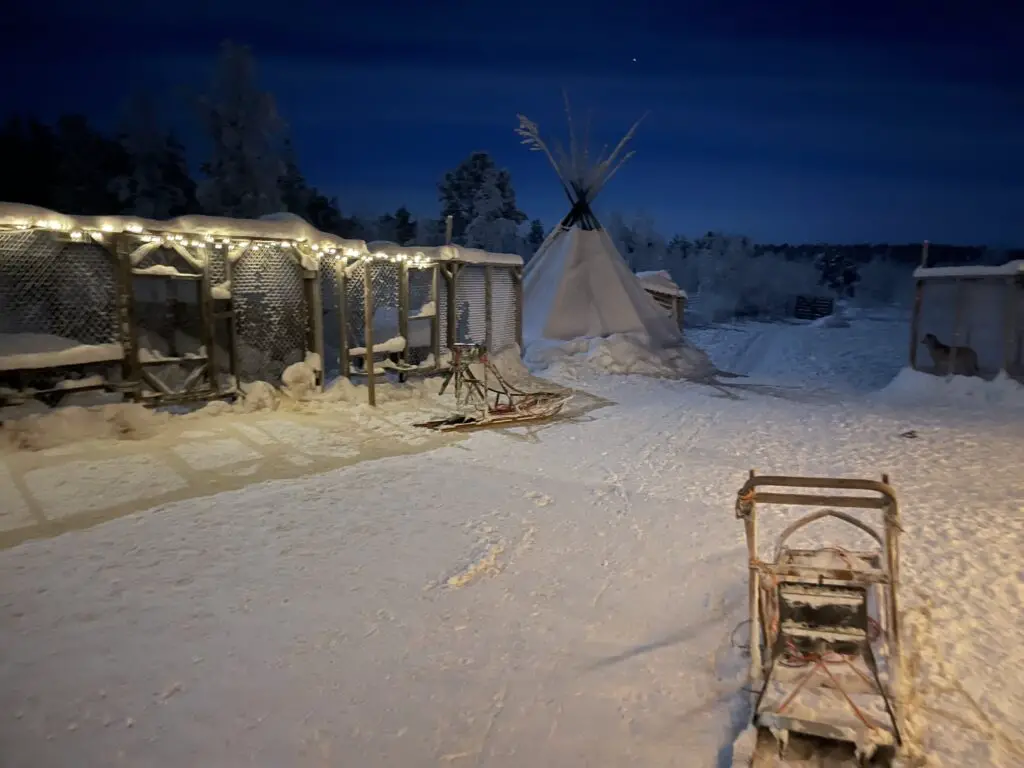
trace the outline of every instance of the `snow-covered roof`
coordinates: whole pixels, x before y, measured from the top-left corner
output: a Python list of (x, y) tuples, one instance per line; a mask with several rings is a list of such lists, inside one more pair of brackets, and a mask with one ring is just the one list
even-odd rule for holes
[(384, 241), (374, 241), (367, 244), (369, 253), (392, 257), (407, 255), (413, 257), (418, 255), (426, 261), (452, 261), (475, 265), (520, 266), (524, 263), (521, 256), (514, 254), (495, 253), (454, 245), (433, 246), (401, 245)]
[(229, 240), (265, 240), (307, 244), (314, 250), (335, 249), (350, 258), (376, 254), (393, 257), (422, 255), (421, 259), (432, 261), (457, 261), (472, 264), (488, 264), (510, 266), (522, 266), (522, 258), (513, 254), (496, 254), (453, 246), (430, 247), (400, 246), (390, 243), (374, 243), (371, 250), (363, 240), (348, 239), (319, 231), (302, 218), (290, 213), (269, 214), (259, 219), (239, 219), (194, 215), (167, 220), (153, 220), (130, 216), (73, 216), (30, 205), (0, 202), (0, 228), (28, 229), (32, 228), (63, 232), (90, 231), (99, 233), (166, 234)]
[(999, 266), (958, 266), (936, 267), (919, 267), (914, 272), (914, 279), (945, 278), (962, 278), (966, 279), (999, 278), (1011, 277), (1024, 274), (1024, 260), (1014, 260)]
[(668, 272), (663, 270), (656, 271), (643, 271), (635, 273), (637, 278), (646, 290), (671, 296), (686, 298), (687, 294), (679, 285), (674, 282)]

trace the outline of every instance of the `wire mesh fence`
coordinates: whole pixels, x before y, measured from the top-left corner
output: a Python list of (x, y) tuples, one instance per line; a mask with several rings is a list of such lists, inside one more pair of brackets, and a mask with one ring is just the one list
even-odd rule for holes
[(491, 268), (491, 349), (496, 352), (517, 342), (518, 335), (517, 328), (517, 321), (518, 311), (514, 276), (510, 268)]
[(117, 343), (119, 339), (117, 316), (117, 273), (115, 261), (102, 247), (93, 244), (61, 242), (50, 233), (39, 231), (0, 232), (0, 334), (11, 335), (32, 334), (59, 338), (80, 345), (101, 345)]
[(466, 265), (460, 269), (456, 281), (455, 301), (456, 313), (456, 342), (461, 343), (484, 344), (488, 341), (487, 335), (486, 278), (486, 268), (478, 265)]
[(287, 250), (274, 243), (256, 243), (248, 247), (232, 268), (232, 294), (237, 321), (237, 338), (238, 374), (243, 381), (264, 380), (274, 384), (280, 383), (282, 373), (290, 365), (302, 361), (306, 355), (309, 317), (301, 266)]
[(341, 254), (325, 255), (321, 261), (319, 273), (323, 322), (324, 373), (327, 378), (337, 377), (342, 372), (340, 367), (342, 344), (342, 319), (341, 314), (343, 307), (341, 292), (341, 276), (345, 267)]
[[(146, 377), (180, 365), (183, 385), (205, 358), (212, 357), (220, 389), (228, 389), (234, 373), (240, 383), (262, 380), (279, 385), (285, 368), (306, 358), (320, 340), (312, 338), (310, 277), (292, 250), (275, 242), (259, 241), (233, 248), (182, 247), (180, 250), (126, 235), (103, 246), (43, 230), (0, 231), (0, 336), (29, 335), (56, 337), (68, 346), (105, 345), (111, 363), (122, 363)], [(431, 264), (416, 268), (388, 259), (346, 263), (342, 254), (321, 256), (318, 278), (322, 304), (323, 371), (329, 378), (363, 368), (359, 355), (351, 356), (349, 369), (343, 371), (343, 352), (365, 346), (365, 275), (370, 277), (373, 341), (376, 361), (418, 366), (425, 372), (441, 363), (451, 342), (489, 343), (494, 351), (516, 341), (519, 312), (513, 269), (498, 266)], [(0, 356), (13, 365), (16, 361), (3, 347)], [(428, 360), (436, 347), (442, 360)], [(449, 339), (449, 322), (456, 333)]]

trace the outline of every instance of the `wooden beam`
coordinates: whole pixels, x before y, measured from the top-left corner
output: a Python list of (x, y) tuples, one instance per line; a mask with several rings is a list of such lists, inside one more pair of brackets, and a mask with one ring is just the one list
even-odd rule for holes
[(230, 311), (227, 320), (227, 337), (230, 374), (233, 380), (233, 385), (236, 392), (240, 392), (240, 373), (238, 355), (237, 332), (237, 312), (234, 299), (235, 285), (233, 281), (233, 273), (235, 260), (230, 252), (224, 251), (224, 277), (229, 289), (229, 300)]
[(439, 288), (440, 276), (440, 266), (435, 263), (431, 268), (431, 281), (430, 294), (434, 309), (434, 313), (431, 319), (431, 351), (433, 355), (435, 367), (440, 367), (441, 359), (441, 330), (439, 309), (440, 307), (440, 292)]
[(1018, 311), (1018, 288), (1016, 278), (1006, 278), (1004, 290), (1003, 353), (1002, 369), (1008, 376), (1014, 369), (1014, 359), (1016, 355), (1017, 345), (1016, 335)]
[(212, 287), (210, 279), (210, 266), (208, 256), (201, 273), (201, 279), (197, 287), (198, 299), (200, 310), (200, 317), (202, 342), (206, 349), (206, 365), (209, 381), (214, 392), (220, 394), (220, 388), (218, 370), (218, 358), (215, 340), (216, 336), (212, 294)]
[(493, 287), (492, 283), (493, 279), (493, 265), (487, 264), (484, 268), (484, 284), (485, 294), (484, 298), (485, 310), (485, 345), (488, 352), (493, 352)]
[(318, 356), (320, 361), (320, 369), (316, 374), (316, 382), (318, 387), (322, 392), (325, 381), (324, 337), (323, 320), (323, 308), (320, 275), (319, 271), (310, 271), (304, 270), (303, 274), (305, 291), (307, 300), (308, 322), (307, 345), (310, 351)]
[(340, 376), (347, 378), (351, 375), (349, 352), (347, 291), (347, 261), (339, 258), (335, 263), (337, 291), (337, 303), (339, 310), (339, 327), (340, 341), (339, 358)]
[(512, 275), (514, 286), (515, 318), (515, 332), (516, 342), (520, 350), (520, 354), (523, 354), (523, 318), (524, 314), (523, 299), (523, 267), (514, 267), (512, 270)]
[[(410, 303), (409, 292), (409, 271), (408, 266), (404, 261), (398, 264), (399, 274), (398, 309), (398, 333), (406, 342), (405, 346), (402, 351), (398, 353), (398, 359), (401, 364), (406, 364), (408, 359), (409, 335), (409, 307)], [(403, 372), (399, 377), (400, 382), (406, 380)]]
[(915, 295), (910, 328), (909, 357), (909, 362), (911, 369), (918, 370), (917, 363), (917, 354), (920, 343), (919, 335), (920, 331), (920, 318), (923, 301), (923, 281), (919, 279), (915, 285)]
[(967, 296), (967, 283), (962, 280), (956, 280), (955, 306), (953, 336), (951, 342), (952, 350), (947, 362), (946, 376), (955, 375), (957, 350), (964, 340), (962, 335), (963, 329), (964, 313)]
[(125, 246), (125, 241), (123, 235), (114, 235), (104, 239), (103, 245), (116, 260), (118, 271), (118, 280), (119, 332), (123, 349), (122, 376), (124, 384), (133, 383), (133, 399), (137, 402), (141, 397), (142, 371), (139, 355), (138, 326), (135, 305), (131, 254)]
[(376, 406), (375, 391), (375, 366), (373, 350), (373, 315), (374, 303), (372, 279), (372, 261), (367, 261), (363, 263), (364, 305), (364, 345), (366, 352), (364, 356), (364, 364), (367, 378), (368, 394), (368, 402), (370, 406)]

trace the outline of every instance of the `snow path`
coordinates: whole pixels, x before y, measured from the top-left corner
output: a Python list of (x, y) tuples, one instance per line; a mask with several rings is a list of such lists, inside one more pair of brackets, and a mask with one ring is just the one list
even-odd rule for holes
[[(131, 440), (79, 440), (38, 451), (0, 451), (0, 546), (10, 546), (25, 540), (89, 526), (162, 503), (201, 496), (243, 487), (257, 480), (281, 479), (308, 475), (371, 459), (433, 449), (459, 439), (411, 426), (415, 418), (407, 411), (328, 405), (308, 412), (266, 411), (205, 416), (201, 413), (172, 419), (156, 433)], [(423, 401), (421, 416), (445, 413), (428, 401)]]
[(921, 666), (921, 686), (961, 685), (995, 726), (942, 694), (935, 705), (975, 725), (973, 732), (934, 714), (920, 738), (942, 766), (1020, 766), (1007, 738), (1018, 738), (1024, 695), (1024, 577), (1019, 560), (1024, 542), (1024, 492), (1018, 474), (1024, 455), (1024, 425), (1001, 418), (890, 410), (861, 401), (814, 406), (742, 392), (728, 400), (708, 386), (604, 376), (586, 383), (589, 391), (620, 403), (569, 423), (479, 435), (435, 452), (366, 462), (302, 480), (278, 481), (162, 508), (0, 553), (0, 648), (0, 740), (4, 764), (108, 766), (250, 765), (467, 766), (711, 766), (725, 764), (744, 717), (745, 660), (729, 644), (729, 633), (745, 616), (746, 569), (741, 526), (733, 517), (734, 494), (748, 471), (875, 477), (888, 470), (904, 504), (903, 604)]

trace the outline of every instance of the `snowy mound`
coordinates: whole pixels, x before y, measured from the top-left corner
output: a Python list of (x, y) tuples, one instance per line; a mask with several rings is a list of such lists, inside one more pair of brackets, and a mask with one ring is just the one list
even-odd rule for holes
[(889, 385), (874, 396), (882, 401), (900, 405), (959, 406), (995, 406), (1024, 409), (1024, 386), (1001, 372), (995, 379), (988, 381), (977, 377), (953, 376), (948, 378), (925, 373), (904, 367)]
[(715, 368), (702, 350), (687, 344), (659, 348), (650, 344), (645, 336), (634, 334), (615, 334), (610, 336), (597, 338), (581, 338), (566, 342), (539, 341), (528, 345), (525, 358), (529, 367), (540, 370), (556, 367), (570, 369), (589, 368), (599, 372), (617, 374), (634, 374), (657, 377), (676, 378), (701, 378), (712, 374)]
[(3, 422), (0, 432), (0, 447), (16, 450), (42, 450), (81, 440), (100, 439), (142, 439), (156, 434), (170, 419), (170, 414), (155, 411), (138, 404), (112, 404), (94, 407), (64, 407)]

